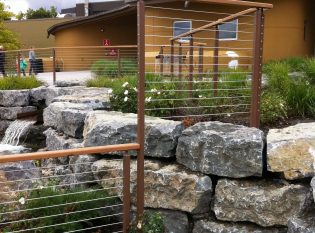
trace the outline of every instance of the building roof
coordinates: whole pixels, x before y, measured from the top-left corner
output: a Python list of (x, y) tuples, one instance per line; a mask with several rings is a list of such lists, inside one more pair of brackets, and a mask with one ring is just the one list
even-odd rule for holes
[(115, 9), (103, 12), (89, 16), (85, 17), (81, 17), (61, 23), (56, 24), (47, 29), (48, 34), (48, 38), (51, 34), (53, 35), (58, 31), (60, 30), (87, 23), (99, 21), (100, 19), (104, 19), (131, 13), (136, 11), (136, 6), (132, 4), (127, 4), (123, 6)]

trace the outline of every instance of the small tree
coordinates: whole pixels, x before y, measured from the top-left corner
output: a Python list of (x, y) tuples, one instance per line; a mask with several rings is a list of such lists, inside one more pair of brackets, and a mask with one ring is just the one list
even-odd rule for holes
[(17, 38), (17, 35), (11, 31), (6, 28), (3, 22), (5, 20), (14, 16), (14, 14), (10, 12), (6, 11), (4, 3), (0, 2), (0, 45), (3, 45), (7, 50), (19, 48), (20, 44)]
[(27, 19), (31, 19), (48, 18), (55, 18), (57, 15), (57, 11), (56, 7), (52, 6), (51, 5), (50, 10), (48, 10), (42, 7), (36, 10), (34, 10), (29, 8), (25, 14), (26, 18)]

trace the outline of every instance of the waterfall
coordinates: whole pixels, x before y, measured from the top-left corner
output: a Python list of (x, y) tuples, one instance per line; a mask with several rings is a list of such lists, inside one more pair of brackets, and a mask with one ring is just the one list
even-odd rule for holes
[(16, 146), (19, 144), (20, 137), (29, 129), (29, 127), (35, 123), (35, 121), (20, 120), (16, 120), (8, 127), (5, 133), (5, 135), (0, 143), (0, 144), (4, 144)]

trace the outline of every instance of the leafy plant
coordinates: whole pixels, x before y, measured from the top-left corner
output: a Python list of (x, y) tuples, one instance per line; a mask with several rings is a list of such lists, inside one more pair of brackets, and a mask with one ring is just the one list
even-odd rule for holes
[(37, 77), (33, 76), (25, 77), (21, 78), (12, 76), (7, 76), (9, 77), (0, 78), (0, 90), (13, 90), (26, 89), (30, 89), (38, 87), (42, 85), (42, 82), (35, 78)]
[[(145, 211), (144, 215), (143, 216), (143, 220), (142, 225), (143, 233), (163, 233), (165, 232), (165, 228), (163, 218), (159, 212), (153, 212)], [(137, 224), (133, 223), (130, 228), (130, 233), (136, 233), (137, 231), (136, 225)]]
[[(106, 76), (111, 78), (118, 77), (119, 75), (119, 67), (118, 61), (115, 57), (111, 59), (107, 59), (99, 60), (93, 63), (91, 67), (92, 72), (97, 76)], [(137, 70), (137, 65), (135, 60), (123, 58), (120, 61), (120, 69), (121, 67), (120, 75), (122, 76), (129, 75), (127, 76), (133, 75), (135, 74)]]
[(260, 109), (261, 113), (261, 119), (262, 123), (269, 123), (274, 122), (278, 120), (282, 120), (287, 118), (287, 114), (288, 108), (286, 101), (283, 97), (278, 94), (274, 92), (268, 92), (268, 91), (263, 93), (261, 101), (261, 105)]
[(62, 232), (81, 230), (83, 233), (85, 228), (88, 228), (112, 223), (118, 220), (114, 217), (106, 217), (106, 215), (113, 215), (113, 210), (110, 206), (119, 202), (116, 198), (110, 198), (108, 193), (100, 188), (98, 185), (90, 189), (76, 188), (69, 190), (58, 190), (50, 187), (34, 189), (27, 197), (19, 197), (20, 204), (19, 209), (22, 216), (4, 229), (4, 232), (8, 232), (25, 229), (38, 228), (32, 232), (43, 232), (47, 233)]
[(311, 84), (315, 85), (315, 59), (313, 58), (309, 59), (308, 59), (305, 65), (305, 73)]

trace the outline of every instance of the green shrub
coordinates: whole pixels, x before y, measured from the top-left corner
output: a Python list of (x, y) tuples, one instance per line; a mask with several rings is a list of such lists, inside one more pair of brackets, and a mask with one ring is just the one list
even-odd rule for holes
[(288, 108), (286, 101), (283, 97), (278, 94), (274, 92), (264, 92), (262, 96), (260, 109), (261, 113), (261, 122), (264, 123), (269, 123), (274, 122), (278, 120), (282, 120), (287, 118), (287, 114)]
[[(143, 216), (143, 221), (142, 225), (143, 233), (163, 233), (165, 232), (165, 228), (163, 218), (160, 213), (156, 212), (150, 212), (146, 211)], [(136, 224), (131, 224), (130, 231), (130, 233), (136, 233), (137, 231)]]
[[(110, 208), (105, 208), (120, 202), (115, 198), (111, 198), (108, 193), (99, 186), (94, 187), (89, 189), (83, 188), (76, 188), (69, 190), (58, 190), (50, 187), (32, 190), (30, 194), (25, 199), (25, 203), (22, 203), (17, 207), (22, 214), (17, 221), (8, 226), (4, 230), (4, 232), (9, 232), (19, 230), (35, 228), (39, 228), (38, 230), (34, 230), (31, 232), (46, 233), (65, 232), (79, 230), (84, 233), (84, 228), (99, 226), (119, 221), (114, 217), (104, 217), (107, 215), (113, 214), (113, 210)], [(51, 225), (55, 225), (52, 227), (46, 227)], [(25, 198), (20, 196), (19, 199), (21, 198)], [(72, 195), (71, 193), (76, 193)]]
[(42, 82), (37, 79), (33, 76), (25, 77), (21, 77), (7, 76), (9, 77), (0, 78), (0, 90), (13, 90), (26, 89), (30, 89), (38, 87), (42, 85)]
[(311, 117), (315, 117), (315, 86), (309, 85), (311, 84), (307, 81), (303, 80), (299, 80), (299, 81), (294, 82), (291, 86), (286, 96), (288, 105), (290, 108), (290, 115), (294, 116)]
[(303, 57), (289, 57), (291, 58), (282, 59), (281, 62), (287, 64), (289, 67), (289, 71), (292, 72), (303, 72), (305, 68), (306, 62), (307, 64), (307, 59)]
[(312, 59), (308, 59), (305, 66), (305, 73), (311, 84), (315, 85), (315, 60), (313, 57)]
[[(114, 59), (107, 59), (99, 60), (93, 63), (91, 67), (92, 72), (97, 76), (103, 76), (112, 77), (110, 78), (118, 77), (119, 74), (118, 69), (118, 63), (117, 59), (113, 58)], [(137, 64), (135, 60), (123, 58), (120, 62), (121, 71), (120, 74), (121, 76), (130, 75), (134, 75), (137, 71)]]

